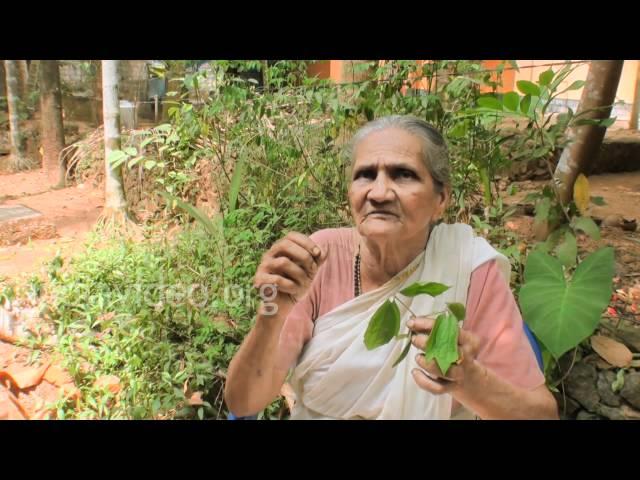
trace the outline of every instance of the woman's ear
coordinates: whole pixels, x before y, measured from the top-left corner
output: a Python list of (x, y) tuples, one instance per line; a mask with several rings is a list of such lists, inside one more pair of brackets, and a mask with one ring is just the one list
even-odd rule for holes
[(451, 196), (451, 192), (450, 187), (444, 186), (439, 193), (440, 200), (437, 211), (438, 221), (443, 217), (448, 205)]

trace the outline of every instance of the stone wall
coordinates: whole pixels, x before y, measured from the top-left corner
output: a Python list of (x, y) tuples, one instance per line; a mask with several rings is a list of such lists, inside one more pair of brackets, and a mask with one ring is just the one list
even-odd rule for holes
[(603, 362), (587, 360), (574, 366), (565, 382), (565, 397), (560, 394), (556, 394), (563, 418), (567, 419), (588, 420), (608, 419), (613, 420), (640, 419), (640, 371), (635, 368), (630, 368), (625, 371), (620, 371)]

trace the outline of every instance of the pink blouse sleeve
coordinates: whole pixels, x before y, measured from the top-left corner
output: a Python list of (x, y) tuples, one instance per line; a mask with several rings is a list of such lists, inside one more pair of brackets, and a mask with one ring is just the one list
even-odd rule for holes
[[(334, 259), (330, 258), (319, 269), (306, 296), (300, 299), (294, 306), (287, 317), (280, 335), (277, 366), (282, 369), (293, 368), (304, 346), (312, 337), (315, 319), (318, 317), (320, 300), (320, 285), (323, 277), (327, 275), (327, 269), (331, 270), (331, 265)], [(331, 239), (331, 235), (324, 231), (314, 232), (309, 238), (324, 250)]]
[(508, 284), (503, 277), (495, 261), (490, 261), (477, 268), (472, 274), (467, 303), (467, 316), (463, 328), (480, 337), (481, 345), (478, 357), (479, 362), (499, 376), (514, 385), (528, 389), (533, 389), (545, 383), (545, 378), (539, 367), (532, 347), (525, 332), (521, 314)]

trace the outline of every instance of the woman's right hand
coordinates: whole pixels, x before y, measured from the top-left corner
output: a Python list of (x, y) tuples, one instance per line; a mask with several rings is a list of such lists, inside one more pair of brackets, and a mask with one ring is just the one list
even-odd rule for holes
[(327, 252), (323, 250), (308, 237), (298, 232), (291, 232), (275, 243), (263, 256), (254, 278), (254, 287), (260, 289), (260, 293), (275, 299), (273, 291), (263, 291), (263, 286), (276, 286), (278, 298), (283, 294), (290, 294), (297, 302), (306, 295), (319, 268), (327, 258)]

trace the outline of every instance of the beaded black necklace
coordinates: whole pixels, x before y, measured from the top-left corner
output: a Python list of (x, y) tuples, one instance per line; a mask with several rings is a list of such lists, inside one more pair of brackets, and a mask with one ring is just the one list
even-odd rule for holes
[(360, 245), (358, 245), (358, 252), (356, 256), (354, 267), (354, 287), (355, 297), (358, 297), (361, 293), (361, 280), (360, 265), (361, 261), (360, 250)]

